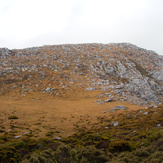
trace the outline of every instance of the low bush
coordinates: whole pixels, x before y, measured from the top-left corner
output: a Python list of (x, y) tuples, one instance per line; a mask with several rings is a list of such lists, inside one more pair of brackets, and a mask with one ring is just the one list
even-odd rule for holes
[[(158, 108), (158, 114), (149, 111), (148, 117), (141, 115), (136, 117), (132, 116), (120, 115), (120, 117), (115, 117), (111, 121), (103, 119), (102, 123), (96, 124), (92, 130), (84, 128), (78, 130), (76, 134), (60, 140), (55, 140), (48, 138), (43, 138), (36, 140), (30, 138), (31, 134), (23, 137), (19, 139), (15, 139), (11, 132), (7, 133), (8, 132), (3, 133), (0, 137), (0, 162), (4, 162), (11, 163), (15, 162), (30, 163), (32, 162), (37, 163), (49, 162), (50, 163), (54, 162), (55, 163), (96, 163), (106, 162), (117, 163), (137, 163), (141, 162), (158, 163), (162, 163), (163, 157), (163, 140), (162, 127), (156, 127), (158, 123), (162, 125), (162, 118), (161, 109)], [(118, 121), (120, 125), (118, 125), (115, 127), (110, 123), (113, 121)], [(49, 131), (46, 136), (50, 137), (53, 133)], [(101, 118), (98, 120), (101, 121)]]
[(14, 119), (18, 119), (18, 117), (13, 115), (8, 117), (9, 120)]
[(116, 140), (118, 141), (111, 142), (109, 146), (108, 150), (113, 153), (116, 152), (121, 153), (119, 152), (127, 151), (131, 151), (131, 147), (129, 143), (129, 142), (122, 140)]

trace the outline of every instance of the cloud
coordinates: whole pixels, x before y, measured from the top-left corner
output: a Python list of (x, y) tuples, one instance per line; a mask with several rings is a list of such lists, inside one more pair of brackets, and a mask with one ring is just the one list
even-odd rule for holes
[(73, 0), (71, 0), (68, 2), (64, 0), (57, 1), (53, 0), (27, 0), (29, 1), (23, 0), (17, 0), (11, 7), (10, 5), (10, 10), (1, 16), (1, 22), (3, 22), (3, 26), (0, 27), (1, 31), (0, 33), (2, 37), (3, 36), (9, 35), (12, 37), (16, 37), (19, 39), (24, 39), (22, 38), (28, 39), (33, 38), (41, 34), (47, 33), (47, 31), (53, 31), (57, 33), (61, 33), (64, 28), (67, 20), (70, 15), (70, 11)]
[(162, 33), (163, 25), (163, 9), (162, 11), (163, 4), (162, 0), (96, 0), (59, 0), (61, 1), (53, 0), (0, 0), (0, 18), (1, 22), (0, 31), (0, 47), (5, 46), (15, 48), (23, 48), (23, 47), (52, 44), (73, 43), (88, 43), (95, 42), (99, 43), (122, 42), (129, 42), (145, 48), (154, 50), (160, 54), (163, 54), (162, 41), (163, 43), (163, 31)]

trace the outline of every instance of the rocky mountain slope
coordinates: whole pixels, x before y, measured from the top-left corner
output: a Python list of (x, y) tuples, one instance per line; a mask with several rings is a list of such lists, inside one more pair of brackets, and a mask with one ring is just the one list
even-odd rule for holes
[[(6, 48), (0, 48), (0, 95), (9, 94), (24, 96), (33, 92), (37, 92), (54, 96), (68, 98), (86, 97), (85, 93), (89, 91), (90, 92), (96, 91), (97, 93), (96, 97), (100, 99), (101, 98), (106, 97), (108, 101), (127, 101), (139, 105), (156, 105), (163, 102), (163, 56), (159, 56), (155, 52), (140, 48), (134, 45), (127, 43), (114, 43), (110, 44), (87, 44), (65, 45), (43, 46), (17, 50), (10, 50)], [(96, 100), (102, 103), (104, 101)]]

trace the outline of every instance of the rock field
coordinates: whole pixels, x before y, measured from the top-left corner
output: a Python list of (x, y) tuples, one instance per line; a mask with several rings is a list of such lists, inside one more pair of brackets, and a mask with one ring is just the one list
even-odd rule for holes
[(11, 92), (21, 96), (25, 96), (33, 92), (38, 92), (43, 94), (47, 94), (52, 96), (65, 97), (67, 98), (71, 96), (75, 98), (78, 94), (78, 92), (99, 91), (98, 98), (107, 97), (108, 101), (128, 101), (134, 104), (141, 105), (157, 105), (163, 103), (163, 57), (152, 51), (147, 50), (128, 43), (114, 43), (110, 44), (92, 44), (60, 45), (36, 47), (16, 50), (10, 50), (6, 48), (0, 48), (0, 95), (10, 94)]

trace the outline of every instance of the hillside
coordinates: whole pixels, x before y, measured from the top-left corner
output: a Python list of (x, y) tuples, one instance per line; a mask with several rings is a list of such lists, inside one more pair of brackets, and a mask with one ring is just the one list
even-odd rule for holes
[[(52, 158), (51, 162), (72, 162), (68, 159), (79, 159), (75, 162), (91, 162), (88, 157), (91, 153), (97, 162), (107, 162), (108, 160), (118, 162), (124, 161), (126, 157), (130, 157), (130, 153), (139, 162), (146, 160), (148, 163), (150, 159), (155, 159), (155, 155), (161, 156), (163, 152), (159, 153), (158, 151), (162, 151), (162, 129), (163, 121), (162, 117), (163, 99), (163, 57), (152, 51), (144, 49), (128, 43), (114, 43), (110, 44), (78, 44), (46, 46), (12, 50), (5, 48), (0, 48), (0, 144), (0, 162), (12, 162), (12, 159), (19, 160), (27, 159), (31, 163), (33, 158), (37, 159), (45, 154), (54, 157), (45, 150), (50, 150), (56, 159)], [(65, 157), (66, 161), (62, 157), (63, 153), (60, 155), (56, 153), (62, 149), (68, 151)], [(145, 148), (142, 158), (139, 155), (139, 148)], [(85, 149), (89, 154), (83, 158)], [(131, 152), (122, 156), (120, 154), (127, 151)], [(96, 153), (99, 153), (99, 157), (96, 157)], [(125, 162), (133, 162), (132, 158), (131, 160)], [(155, 149), (151, 150), (154, 145)], [(18, 153), (16, 157), (14, 153)]]
[(129, 101), (132, 103), (140, 105), (149, 104), (159, 104), (162, 100), (163, 86), (162, 88), (163, 80), (163, 57), (156, 54), (155, 52), (146, 50), (127, 43), (118, 44), (92, 44), (70, 45), (47, 46), (31, 48), (19, 50), (0, 49), (0, 55), (1, 59), (0, 64), (0, 80), (1, 86), (0, 91), (2, 95), (9, 93), (14, 93), (17, 95), (25, 96), (27, 94), (32, 92), (47, 93), (54, 96), (64, 97), (68, 98), (74, 96), (74, 98), (80, 96), (85, 97), (85, 90), (94, 90), (98, 91), (100, 96), (109, 96), (112, 100)]

